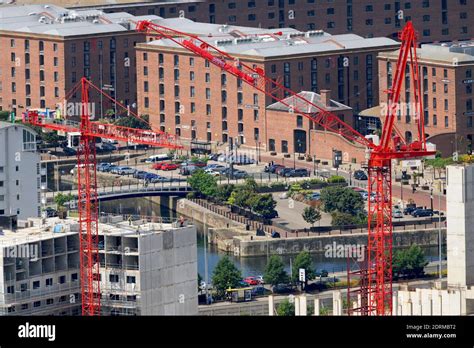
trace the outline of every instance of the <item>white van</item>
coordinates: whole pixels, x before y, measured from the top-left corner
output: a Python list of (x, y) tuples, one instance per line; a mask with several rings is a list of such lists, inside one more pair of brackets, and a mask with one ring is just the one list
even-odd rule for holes
[(149, 157), (144, 161), (147, 163), (154, 163), (170, 159), (170, 156), (167, 154), (157, 154), (159, 155), (154, 155)]

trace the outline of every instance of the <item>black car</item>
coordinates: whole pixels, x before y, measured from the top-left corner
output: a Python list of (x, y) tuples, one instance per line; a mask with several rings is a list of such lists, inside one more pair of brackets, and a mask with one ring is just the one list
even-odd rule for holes
[(278, 175), (285, 177), (287, 176), (287, 173), (289, 173), (294, 169), (290, 168), (282, 168), (282, 169), (278, 171)]
[(368, 180), (368, 178), (365, 172), (361, 170), (356, 170), (358, 171), (355, 171), (353, 175), (354, 179), (359, 180)]
[(416, 209), (410, 214), (414, 217), (432, 217), (433, 215), (433, 211), (430, 209)]
[(73, 156), (77, 155), (77, 151), (74, 149), (69, 147), (65, 147), (63, 150), (64, 154), (67, 156)]
[(268, 166), (268, 172), (271, 173), (275, 173), (278, 168), (282, 168), (284, 167), (283, 165), (275, 164), (273, 165)]
[(406, 215), (411, 215), (413, 211), (418, 210), (416, 209), (420, 209), (420, 208), (413, 206), (409, 206), (407, 207), (403, 210), (403, 214)]
[(45, 218), (55, 217), (58, 216), (58, 212), (54, 209), (47, 207), (49, 208), (44, 209), (42, 213), (42, 217)]
[(301, 169), (294, 169), (284, 173), (284, 176), (287, 177), (307, 177), (308, 175), (308, 171), (307, 169), (303, 169), (299, 168)]

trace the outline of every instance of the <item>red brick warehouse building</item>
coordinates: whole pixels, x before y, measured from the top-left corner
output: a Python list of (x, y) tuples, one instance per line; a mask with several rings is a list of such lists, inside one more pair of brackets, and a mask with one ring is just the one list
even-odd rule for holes
[[(271, 98), (236, 79), (213, 65), (183, 49), (169, 40), (158, 40), (137, 45), (137, 63), (139, 107), (139, 114), (149, 114), (152, 125), (181, 136), (183, 140), (197, 139), (217, 143), (228, 142), (230, 137), (249, 147), (254, 147), (256, 138), (265, 150), (269, 144), (268, 124), (279, 122), (268, 117), (266, 107), (275, 102)], [(317, 92), (327, 89), (331, 90), (333, 99), (354, 109), (355, 113), (378, 103), (378, 73), (376, 58), (379, 52), (392, 50), (399, 47), (399, 43), (387, 38), (365, 38), (352, 34), (333, 36), (321, 31), (300, 32), (291, 28), (283, 29), (283, 36), (261, 35), (247, 35), (270, 33), (265, 29), (215, 25), (195, 22), (184, 19), (177, 19), (166, 22), (171, 27), (199, 35), (206, 41), (249, 65), (263, 69), (266, 75), (281, 82), (284, 86), (296, 92), (305, 91)], [(282, 132), (293, 133), (293, 129), (281, 128)], [(354, 124), (353, 117), (347, 117), (346, 122)]]
[(135, 15), (158, 15), (165, 18), (184, 16), (194, 21), (234, 25), (270, 28), (278, 28), (291, 27), (303, 31), (320, 29), (332, 34), (354, 33), (366, 37), (383, 36), (395, 38), (408, 19), (412, 20), (420, 35), (420, 42), (448, 41), (453, 40), (467, 40), (474, 37), (474, 29), (470, 23), (474, 17), (474, 5), (473, 0), (357, 0), (348, 1), (340, 0), (333, 1), (311, 0), (205, 0), (187, 1), (163, 1), (132, 3), (95, 5), (94, 7), (107, 12), (128, 12)]
[[(3, 6), (0, 12), (0, 44), (2, 51), (0, 58), (0, 110), (13, 110), (18, 114), (30, 108), (54, 109), (57, 103), (62, 103), (67, 92), (84, 76), (100, 87), (105, 87), (107, 93), (126, 104), (136, 108), (136, 76), (135, 45), (146, 40), (142, 34), (136, 32), (127, 20), (157, 19), (157, 16), (135, 17), (127, 13), (105, 14), (97, 10), (79, 11), (71, 11), (55, 5)], [(95, 109), (97, 117), (101, 117), (112, 105), (104, 98), (100, 99), (96, 93), (91, 93), (91, 101), (96, 103)], [(78, 101), (79, 95), (74, 100)]]

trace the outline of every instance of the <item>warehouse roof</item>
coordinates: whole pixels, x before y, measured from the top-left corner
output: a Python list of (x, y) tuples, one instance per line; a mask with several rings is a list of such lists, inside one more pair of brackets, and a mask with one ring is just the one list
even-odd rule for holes
[[(364, 38), (355, 34), (331, 35), (321, 30), (303, 32), (290, 28), (273, 30), (257, 28), (198, 23), (182, 18), (160, 20), (160, 24), (183, 31), (199, 35), (201, 39), (227, 53), (266, 57), (274, 57), (288, 55), (334, 51), (385, 47), (389, 48), (398, 47), (398, 43), (392, 39), (380, 37), (374, 38)], [(146, 44), (151, 46), (172, 47), (179, 47), (173, 41), (166, 39), (160, 39)], [(283, 35), (275, 35), (279, 30)]]
[[(474, 63), (474, 41), (464, 41), (462, 42), (454, 42), (431, 44), (424, 44), (417, 50), (418, 60), (421, 61), (427, 61), (435, 63), (448, 64), (470, 63)], [(397, 58), (399, 54), (399, 50), (391, 52), (385, 52), (380, 54), (379, 57)]]
[(156, 21), (162, 18), (154, 15), (144, 16), (134, 16), (125, 12), (109, 14), (104, 13), (98, 10), (69, 10), (59, 6), (53, 5), (28, 5), (26, 6), (10, 6), (2, 7), (0, 13), (0, 30), (37, 34), (41, 34), (59, 36), (63, 37), (81, 35), (120, 32), (128, 31), (134, 29), (132, 21), (147, 20)]

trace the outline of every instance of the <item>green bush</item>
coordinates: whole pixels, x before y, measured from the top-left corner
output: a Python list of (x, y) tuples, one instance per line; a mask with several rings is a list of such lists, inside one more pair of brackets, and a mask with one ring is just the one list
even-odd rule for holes
[(346, 183), (346, 179), (345, 178), (341, 176), (334, 175), (332, 176), (328, 179), (328, 183)]

